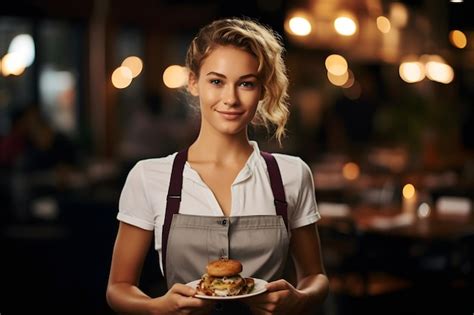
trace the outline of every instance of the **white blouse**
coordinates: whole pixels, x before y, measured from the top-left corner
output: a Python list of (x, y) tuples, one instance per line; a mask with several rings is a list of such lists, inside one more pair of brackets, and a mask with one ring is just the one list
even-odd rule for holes
[[(130, 171), (120, 196), (118, 220), (146, 230), (154, 230), (155, 240), (155, 248), (161, 257), (161, 238), (166, 206), (166, 200), (173, 161), (177, 153), (165, 157), (143, 160), (138, 162)], [(236, 178), (231, 186), (232, 203), (231, 210), (231, 216), (265, 215), (275, 215), (276, 213), (267, 167), (256, 142), (250, 141), (254, 149), (247, 162)], [(288, 222), (290, 230), (316, 222), (320, 217), (316, 202), (313, 178), (311, 170), (305, 162), (298, 157), (273, 153), (276, 159), (280, 169), (288, 205)], [(211, 216), (223, 216), (223, 213), (213, 193), (200, 177), (198, 173), (186, 162), (183, 172), (182, 196), (180, 206), (180, 214)]]

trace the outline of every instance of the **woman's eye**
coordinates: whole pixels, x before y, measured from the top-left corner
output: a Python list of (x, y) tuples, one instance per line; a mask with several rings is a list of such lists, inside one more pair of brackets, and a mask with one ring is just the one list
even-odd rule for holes
[(221, 82), (221, 80), (217, 79), (213, 79), (209, 81), (211, 84), (215, 85), (219, 85)]
[(250, 88), (255, 86), (255, 83), (253, 82), (247, 81), (245, 81), (241, 83), (241, 86)]

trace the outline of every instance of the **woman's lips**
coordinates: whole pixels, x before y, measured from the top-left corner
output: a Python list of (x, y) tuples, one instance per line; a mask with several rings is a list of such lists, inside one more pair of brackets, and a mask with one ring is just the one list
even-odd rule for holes
[(239, 118), (243, 113), (244, 112), (240, 112), (224, 111), (217, 111), (221, 116), (227, 120), (234, 120)]

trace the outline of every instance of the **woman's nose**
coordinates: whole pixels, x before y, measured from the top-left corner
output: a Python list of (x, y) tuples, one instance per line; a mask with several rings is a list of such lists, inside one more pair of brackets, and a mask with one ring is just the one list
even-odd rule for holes
[(238, 102), (238, 97), (235, 88), (231, 86), (230, 86), (225, 89), (223, 97), (223, 101), (225, 105), (232, 106), (236, 105)]

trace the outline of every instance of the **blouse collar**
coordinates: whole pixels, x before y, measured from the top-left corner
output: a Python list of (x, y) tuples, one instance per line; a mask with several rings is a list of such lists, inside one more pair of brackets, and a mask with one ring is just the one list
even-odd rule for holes
[[(255, 168), (260, 161), (260, 150), (256, 141), (249, 141), (250, 145), (253, 147), (253, 151), (246, 162), (244, 166), (235, 179), (232, 185), (234, 185), (244, 181), (250, 177), (254, 172)], [(186, 162), (183, 172), (183, 177), (191, 180), (198, 184), (208, 187), (203, 181), (197, 172), (192, 168), (188, 162)]]

